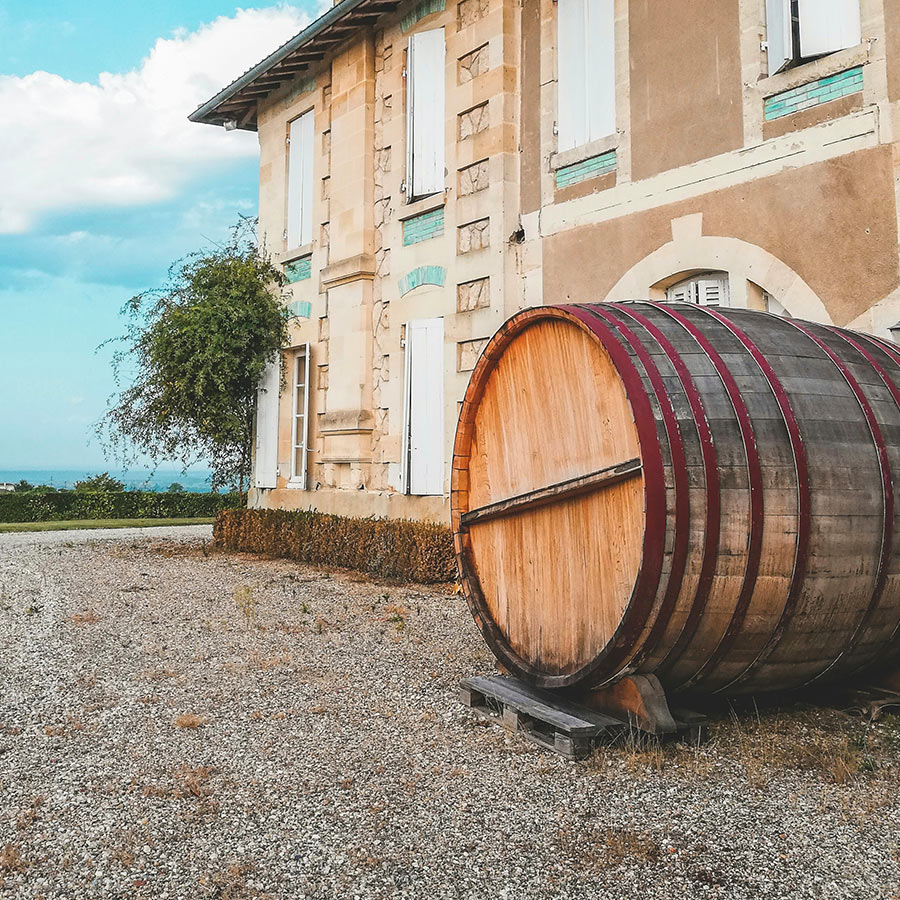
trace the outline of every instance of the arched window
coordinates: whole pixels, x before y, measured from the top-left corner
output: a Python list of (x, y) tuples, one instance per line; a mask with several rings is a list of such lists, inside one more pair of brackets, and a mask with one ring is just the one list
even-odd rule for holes
[(666, 293), (667, 301), (672, 302), (679, 301), (696, 303), (702, 306), (730, 306), (729, 280), (727, 271), (713, 271), (695, 274), (668, 287)]

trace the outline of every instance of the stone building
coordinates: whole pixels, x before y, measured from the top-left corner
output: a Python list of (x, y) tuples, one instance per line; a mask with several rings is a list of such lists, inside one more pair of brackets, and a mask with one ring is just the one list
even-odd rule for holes
[(418, 0), (343, 0), (195, 112), (192, 121), (258, 131), (260, 146), (260, 224), (265, 243), (285, 271), (292, 314), (286, 389), (279, 395), (276, 369), (259, 399), (254, 503), (258, 505), (345, 513), (448, 520), (449, 462), (459, 401), (482, 346), (504, 319), (526, 305), (649, 297), (763, 309), (887, 335), (900, 316), (897, 168), (900, 157), (900, 0)]

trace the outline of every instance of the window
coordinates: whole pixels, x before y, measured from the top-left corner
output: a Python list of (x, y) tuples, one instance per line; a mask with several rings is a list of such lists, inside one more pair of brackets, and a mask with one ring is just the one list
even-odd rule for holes
[(444, 487), (444, 438), (443, 415), (444, 330), (442, 318), (411, 320), (406, 325), (404, 381), (404, 418), (402, 468), (405, 493), (417, 495), (442, 495)]
[(672, 302), (678, 301), (695, 303), (702, 306), (730, 306), (730, 297), (728, 276), (727, 272), (707, 272), (692, 276), (669, 287), (666, 293), (667, 301)]
[(309, 243), (312, 239), (313, 207), (313, 165), (314, 143), (314, 122), (313, 111), (311, 110), (290, 122), (289, 131), (287, 218), (286, 238), (287, 248), (292, 249)]
[(407, 151), (406, 196), (409, 201), (444, 191), (445, 145), (445, 52), (444, 29), (438, 28), (411, 35), (409, 39), (406, 76), (407, 128)]
[(558, 0), (558, 38), (557, 42), (558, 76), (558, 150), (562, 152), (616, 133), (615, 82), (614, 0)]
[(771, 75), (819, 56), (857, 45), (861, 42), (861, 29), (859, 0), (766, 0), (768, 70)]
[(280, 357), (268, 364), (263, 373), (257, 393), (256, 424), (254, 466), (254, 486), (260, 489), (270, 489), (277, 487), (277, 478), (278, 462), (277, 458), (279, 399), (281, 380), (281, 362)]
[(290, 478), (291, 486), (306, 489), (307, 475), (308, 414), (309, 406), (309, 378), (310, 362), (309, 343), (294, 355), (293, 372), (291, 435), (291, 473)]

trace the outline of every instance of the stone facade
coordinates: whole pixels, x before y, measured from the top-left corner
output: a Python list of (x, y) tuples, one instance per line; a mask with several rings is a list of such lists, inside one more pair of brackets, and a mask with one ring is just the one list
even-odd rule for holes
[[(898, 250), (900, 91), (900, 28), (891, 27), (884, 0), (860, 0), (862, 43), (770, 75), (765, 52), (765, 4), (760, 0), (727, 0), (698, 17), (694, 0), (649, 5), (615, 0), (615, 133), (571, 150), (558, 149), (557, 4), (554, 0), (423, 0), (402, 4), (332, 45), (310, 69), (256, 102), (260, 147), (260, 221), (267, 245), (291, 276), (286, 298), (299, 313), (291, 325), (290, 355), (310, 343), (311, 363), (308, 489), (289, 484), (292, 406), (289, 390), (281, 397), (278, 487), (254, 494), (256, 505), (320, 509), (354, 515), (395, 515), (447, 521), (450, 454), (459, 401), (484, 342), (508, 316), (527, 305), (647, 296), (664, 300), (668, 287), (697, 272), (726, 273), (730, 302), (887, 334), (900, 317), (900, 254)], [(443, 319), (445, 485), (443, 495), (409, 496), (403, 486), (405, 328), (411, 320)], [(445, 176), (443, 192), (410, 201), (406, 181), (406, 59), (409, 36), (434, 27), (445, 29)], [(315, 110), (315, 225), (310, 246), (285, 247), (286, 131), (290, 120), (310, 109)]]

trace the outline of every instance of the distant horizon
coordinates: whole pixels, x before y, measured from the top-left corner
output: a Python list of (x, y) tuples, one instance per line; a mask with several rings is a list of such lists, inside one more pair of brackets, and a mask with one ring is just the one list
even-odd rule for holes
[(35, 486), (42, 485), (71, 489), (76, 482), (105, 472), (125, 485), (126, 489), (141, 489), (157, 491), (164, 491), (173, 483), (179, 483), (189, 492), (209, 492), (212, 472), (209, 468), (170, 468), (134, 467), (127, 469), (108, 467), (76, 467), (19, 467), (0, 468), (0, 482), (17, 484), (22, 479)]
[(21, 466), (11, 465), (0, 466), (0, 473), (10, 471), (48, 471), (71, 472), (85, 470), (87, 474), (100, 474), (104, 472), (130, 472), (134, 471), (179, 472), (193, 473), (204, 472), (212, 472), (208, 466), (191, 466), (184, 468), (176, 465), (156, 466), (141, 465), (130, 467), (112, 466), (108, 464), (86, 465), (75, 464), (66, 466), (48, 465), (25, 465)]

